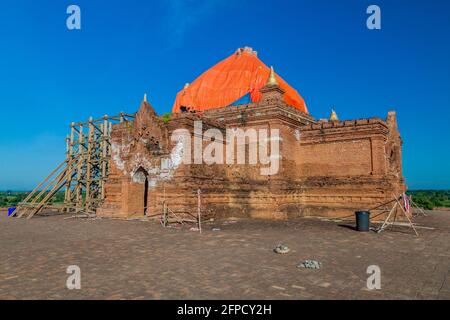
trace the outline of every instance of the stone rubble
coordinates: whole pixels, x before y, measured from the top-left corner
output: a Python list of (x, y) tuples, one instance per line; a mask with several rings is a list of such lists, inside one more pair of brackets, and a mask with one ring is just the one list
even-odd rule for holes
[(301, 263), (297, 266), (298, 268), (315, 269), (320, 269), (322, 267), (322, 263), (318, 261), (312, 260), (305, 260), (305, 261)]

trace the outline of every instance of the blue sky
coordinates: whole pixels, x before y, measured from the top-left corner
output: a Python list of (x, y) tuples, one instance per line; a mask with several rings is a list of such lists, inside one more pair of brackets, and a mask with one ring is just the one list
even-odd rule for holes
[[(65, 139), (70, 122), (125, 111), (136, 112), (145, 91), (158, 113), (170, 112), (177, 91), (204, 71), (242, 46), (250, 46), (259, 52), (259, 57), (267, 64), (275, 66), (277, 72), (299, 91), (306, 101), (312, 115), (317, 118), (328, 117), (333, 106), (342, 120), (375, 116), (386, 118), (388, 110), (396, 110), (404, 144), (403, 171), (410, 188), (450, 188), (449, 150), (450, 124), (450, 0), (413, 1), (409, 0), (370, 1), (358, 0), (204, 0), (129, 0), (125, 1), (65, 0), (3, 0), (0, 11), (0, 106), (2, 123), (0, 127), (0, 189), (26, 190), (32, 188), (64, 159)], [(382, 13), (382, 30), (371, 31), (366, 28), (366, 8), (373, 3), (379, 5)], [(82, 30), (70, 31), (66, 28), (66, 9), (71, 4), (79, 5), (82, 13)]]

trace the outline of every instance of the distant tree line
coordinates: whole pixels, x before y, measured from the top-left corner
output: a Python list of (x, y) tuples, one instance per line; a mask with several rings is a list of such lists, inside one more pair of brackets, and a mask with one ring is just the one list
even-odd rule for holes
[(407, 194), (412, 196), (412, 200), (419, 206), (425, 209), (431, 210), (435, 208), (442, 207), (450, 207), (450, 190), (415, 190), (411, 191), (408, 191)]
[[(21, 202), (28, 196), (29, 192), (22, 192), (4, 191), (0, 191), (0, 208), (13, 207), (17, 206), (17, 204)], [(52, 199), (52, 203), (60, 203), (64, 202), (64, 192), (58, 192)], [(45, 197), (46, 193), (42, 196)]]

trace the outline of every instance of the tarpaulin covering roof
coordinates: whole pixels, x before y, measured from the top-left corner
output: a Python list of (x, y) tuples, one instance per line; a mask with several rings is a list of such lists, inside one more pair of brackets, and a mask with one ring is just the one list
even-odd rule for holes
[[(193, 82), (178, 93), (173, 108), (174, 113), (180, 112), (182, 107), (191, 110), (201, 111), (229, 106), (242, 99), (249, 94), (251, 102), (259, 102), (261, 99), (260, 89), (266, 85), (270, 74), (270, 68), (262, 62), (251, 48), (239, 49), (232, 55), (214, 66), (205, 72)], [(280, 76), (275, 75), (279, 85), (285, 92), (284, 97), (286, 104), (308, 113), (306, 105), (299, 93), (283, 80)]]

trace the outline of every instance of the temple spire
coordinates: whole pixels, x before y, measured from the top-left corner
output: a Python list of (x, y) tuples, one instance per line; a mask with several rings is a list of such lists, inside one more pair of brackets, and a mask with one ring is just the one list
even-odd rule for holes
[(143, 102), (147, 103), (148, 102), (147, 98), (147, 94), (145, 93), (144, 95)]
[(275, 73), (273, 66), (271, 66), (270, 69), (270, 74), (266, 85), (269, 86), (278, 86), (279, 84), (276, 78)]
[(272, 66), (270, 69), (270, 74), (266, 84), (263, 88), (259, 89), (262, 94), (261, 103), (271, 104), (284, 103), (284, 100), (283, 95), (285, 94), (285, 90), (279, 86), (274, 69)]
[(337, 115), (337, 114), (333, 108), (331, 112), (330, 119), (332, 121), (338, 121), (339, 119)]

